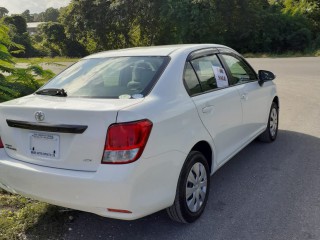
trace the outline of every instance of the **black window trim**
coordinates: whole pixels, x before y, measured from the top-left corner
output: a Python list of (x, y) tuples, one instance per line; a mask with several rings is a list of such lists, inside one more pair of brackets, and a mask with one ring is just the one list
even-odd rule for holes
[[(226, 48), (220, 48), (207, 48), (194, 51), (189, 54), (186, 60), (186, 61), (183, 73), (183, 83), (187, 92), (188, 93), (190, 97), (194, 97), (208, 93), (238, 86), (243, 84), (254, 83), (252, 82), (257, 82), (259, 81), (258, 76), (256, 72), (252, 67), (245, 59), (243, 56), (236, 52), (230, 49)], [(193, 60), (204, 57), (215, 55), (216, 55), (222, 66), (226, 72), (226, 73), (228, 77), (229, 86), (221, 88), (210, 89), (210, 90), (199, 92), (201, 93), (191, 94), (189, 89), (185, 81), (184, 76), (185, 70), (188, 62), (189, 63), (190, 63), (194, 71), (201, 88), (202, 89), (201, 83), (199, 79), (198, 75), (193, 66), (191, 62)], [(252, 70), (256, 77), (256, 79), (255, 80), (251, 80), (248, 82), (231, 85), (230, 80), (232, 79), (232, 75), (229, 68), (221, 55), (230, 55), (242, 61)]]
[[(183, 72), (183, 82), (185, 89), (187, 92), (189, 96), (195, 96), (203, 93), (202, 87), (197, 74), (193, 66), (190, 61), (186, 61), (185, 64)], [(188, 62), (189, 63), (193, 70), (195, 74), (201, 90), (201, 92), (199, 93), (192, 94), (185, 80), (185, 73), (187, 66)]]
[(199, 49), (192, 52), (188, 55), (186, 62), (194, 60), (200, 58), (208, 56), (214, 55), (220, 52), (219, 51), (217, 48), (202, 48), (204, 49)]

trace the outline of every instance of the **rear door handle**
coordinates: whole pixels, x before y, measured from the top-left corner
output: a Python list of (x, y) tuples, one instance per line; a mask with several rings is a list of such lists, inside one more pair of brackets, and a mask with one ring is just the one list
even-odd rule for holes
[(248, 100), (248, 94), (247, 93), (243, 93), (241, 96), (241, 99), (244, 100)]
[(214, 106), (207, 106), (203, 108), (202, 107), (202, 112), (205, 113), (210, 113), (214, 110)]

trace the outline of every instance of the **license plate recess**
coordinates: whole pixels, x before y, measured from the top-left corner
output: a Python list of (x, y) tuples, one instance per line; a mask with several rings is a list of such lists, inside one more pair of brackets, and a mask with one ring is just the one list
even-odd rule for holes
[(58, 159), (60, 154), (60, 139), (59, 135), (56, 135), (44, 133), (31, 133), (29, 134), (30, 144), (30, 154), (35, 157), (39, 158)]

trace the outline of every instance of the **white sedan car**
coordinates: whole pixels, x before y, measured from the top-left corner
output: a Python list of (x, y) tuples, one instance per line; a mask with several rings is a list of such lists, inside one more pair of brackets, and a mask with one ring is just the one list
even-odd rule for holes
[(262, 70), (257, 74), (241, 55), (226, 46), (210, 44), (194, 44), (137, 48), (103, 52), (86, 57), (59, 74), (34, 94), (0, 104), (0, 187), (8, 191), (57, 205), (94, 213), (102, 216), (127, 220), (137, 219), (166, 208), (169, 215), (173, 220), (186, 223), (192, 222), (201, 216), (206, 205), (210, 188), (210, 176), (233, 156), (257, 137), (267, 143), (276, 140), (278, 125), (279, 101), (273, 80), (275, 76), (270, 72)]

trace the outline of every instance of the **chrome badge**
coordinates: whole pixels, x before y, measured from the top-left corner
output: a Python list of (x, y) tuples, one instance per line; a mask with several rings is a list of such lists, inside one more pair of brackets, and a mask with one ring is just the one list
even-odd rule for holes
[(36, 121), (40, 122), (44, 121), (45, 117), (45, 115), (42, 111), (38, 111), (36, 112), (35, 113), (35, 117)]

